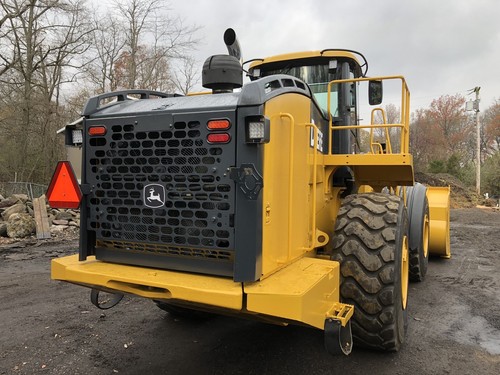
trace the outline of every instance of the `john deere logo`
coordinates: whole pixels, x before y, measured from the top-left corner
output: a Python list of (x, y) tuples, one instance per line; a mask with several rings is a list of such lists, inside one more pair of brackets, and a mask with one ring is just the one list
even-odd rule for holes
[(158, 208), (164, 206), (165, 202), (165, 189), (162, 185), (156, 184), (149, 184), (144, 187), (144, 203), (147, 207), (154, 208)]

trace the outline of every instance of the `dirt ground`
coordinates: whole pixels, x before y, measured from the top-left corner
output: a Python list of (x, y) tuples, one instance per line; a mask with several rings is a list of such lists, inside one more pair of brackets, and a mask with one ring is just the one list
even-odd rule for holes
[(26, 247), (16, 248), (12, 244), (0, 246), (0, 374), (290, 374), (338, 374), (342, 373), (365, 374), (500, 374), (500, 222), (500, 212), (478, 208), (451, 210), (451, 234), (452, 260), (431, 259), (426, 281), (410, 285), (409, 325), (406, 344), (400, 352), (391, 354), (365, 351), (355, 347), (349, 357), (331, 357), (323, 349), (322, 331), (300, 327), (280, 327), (230, 317), (217, 317), (203, 321), (175, 319), (146, 300), (129, 297), (113, 309), (104, 312), (93, 307), (90, 302), (88, 289), (50, 280), (50, 259), (70, 253), (77, 245), (76, 241), (42, 244), (35, 242)]
[(434, 174), (430, 173), (415, 172), (415, 180), (427, 186), (444, 187), (450, 186), (451, 190), (450, 199), (451, 197), (451, 208), (472, 208), (478, 206), (476, 205), (486, 203), (484, 197), (478, 195), (472, 187), (467, 186), (457, 178), (449, 174), (443, 173)]

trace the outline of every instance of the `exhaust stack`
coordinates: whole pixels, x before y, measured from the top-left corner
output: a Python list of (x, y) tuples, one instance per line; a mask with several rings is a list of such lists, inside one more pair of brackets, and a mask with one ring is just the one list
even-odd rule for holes
[(241, 87), (243, 83), (243, 72), (241, 62), (241, 50), (234, 30), (230, 28), (224, 32), (224, 41), (227, 47), (229, 55), (215, 55), (208, 58), (203, 65), (202, 74), (202, 86), (206, 88), (212, 89), (214, 94), (231, 92), (235, 89)]
[(235, 33), (234, 29), (230, 28), (228, 28), (225, 32), (223, 38), (228, 50), (228, 54), (237, 58), (241, 62), (242, 57), (241, 50), (240, 46)]

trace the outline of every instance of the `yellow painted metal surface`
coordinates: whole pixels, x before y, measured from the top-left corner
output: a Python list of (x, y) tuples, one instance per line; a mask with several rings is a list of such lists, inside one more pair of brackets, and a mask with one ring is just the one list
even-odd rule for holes
[[(305, 96), (297, 94), (289, 94), (275, 97), (266, 103), (265, 114), (271, 121), (270, 127), (271, 131), (270, 142), (264, 146), (264, 156), (263, 177), (265, 182), (263, 190), (263, 227), (262, 273), (265, 278), (302, 254), (310, 247), (311, 240), (312, 202), (313, 196), (311, 187), (313, 170), (312, 161), (313, 148), (308, 146), (310, 130), (306, 125), (310, 122), (310, 99)], [(318, 184), (322, 184), (322, 175), (316, 178)]]
[[(403, 76), (386, 76), (381, 77), (361, 78), (331, 81), (328, 85), (328, 112), (330, 112), (330, 101), (332, 88), (342, 83), (355, 83), (372, 80), (382, 81), (387, 80), (401, 81), (401, 110), (400, 123), (387, 124), (384, 111), (380, 108), (375, 108), (372, 113), (370, 124), (366, 124), (342, 126), (335, 126), (330, 115), (329, 126), (331, 130), (328, 135), (330, 145), (338, 130), (370, 130), (370, 148), (371, 152), (363, 154), (325, 155), (323, 160), (325, 165), (336, 166), (347, 166), (352, 169), (358, 185), (370, 185), (374, 190), (379, 191), (384, 187), (395, 187), (399, 185), (414, 185), (413, 159), (409, 151), (409, 139), (410, 93)], [(373, 142), (373, 129), (384, 129), (386, 136), (386, 148)], [(392, 145), (389, 136), (389, 129), (400, 129), (399, 145)], [(373, 124), (375, 111), (383, 112), (384, 124)], [(400, 152), (393, 152), (396, 148)]]
[(332, 313), (334, 305), (339, 302), (339, 263), (334, 261), (305, 257), (293, 263), (262, 281), (254, 283), (248, 283), (244, 285), (244, 290), (247, 295), (247, 310), (252, 312), (277, 316), (307, 324), (323, 330), (326, 317), (337, 316)]
[(343, 165), (350, 167), (353, 171), (356, 177), (356, 182), (360, 185), (368, 185), (374, 187), (379, 187), (405, 185), (413, 185), (414, 181), (413, 162), (412, 154), (349, 154), (335, 155), (323, 155), (324, 165), (334, 165), (338, 166)]
[(368, 185), (361, 185), (360, 187), (359, 185), (358, 192), (360, 194), (365, 193), (369, 193), (374, 191), (372, 187)]
[(77, 254), (52, 260), (51, 275), (52, 279), (66, 281), (87, 286), (133, 294), (152, 299), (177, 299), (194, 303), (206, 304), (218, 307), (238, 310), (242, 309), (243, 294), (241, 284), (226, 278), (184, 273), (140, 267), (129, 266), (98, 261), (93, 257), (89, 257), (87, 261), (79, 262)]
[(340, 321), (342, 326), (345, 327), (347, 323), (351, 318), (353, 316), (354, 310), (354, 306), (352, 305), (342, 303), (338, 302), (340, 303), (334, 303), (334, 304), (331, 308), (326, 314), (328, 319), (335, 319)]
[(408, 295), (409, 275), (409, 256), (408, 237), (404, 236), (402, 245), (401, 258), (401, 285), (402, 307), (404, 311), (407, 306)]
[(263, 219), (262, 278), (267, 277), (298, 258), (318, 247), (327, 245), (332, 235), (339, 205), (339, 189), (332, 188), (331, 176), (332, 170), (324, 169), (323, 156), (316, 148), (311, 146), (311, 134), (315, 134), (313, 144), (317, 144), (318, 128), (311, 121), (311, 101), (306, 96), (298, 94), (288, 94), (275, 97), (266, 103), (265, 113), (271, 122), (271, 141), (264, 146), (264, 158), (263, 177), (266, 182), (263, 189)]
[[(334, 261), (304, 257), (290, 264), (262, 281), (244, 285), (225, 278), (177, 272), (109, 263), (97, 260), (90, 256), (87, 261), (79, 262), (77, 254), (52, 260), (51, 279), (64, 281), (113, 292), (133, 294), (150, 299), (167, 300), (171, 299), (183, 302), (195, 308), (197, 304), (212, 308), (215, 312), (222, 308), (225, 313), (243, 314), (251, 317), (257, 314), (262, 314), (277, 322), (290, 320), (323, 329), (325, 318), (339, 319), (344, 326), (353, 314), (353, 307), (339, 302), (339, 263)], [(243, 292), (247, 293), (246, 307), (243, 303)]]
[(429, 214), (430, 218), (429, 223), (429, 253), (433, 255), (438, 255), (444, 258), (451, 258), (449, 225), (450, 217), (450, 187), (429, 187), (427, 189), (427, 195), (429, 206)]
[(320, 50), (316, 51), (310, 51), (290, 53), (278, 55), (267, 57), (261, 60), (254, 61), (250, 64), (250, 68), (258, 67), (259, 65), (276, 62), (302, 59), (318, 57), (336, 57), (347, 58), (351, 59), (355, 61), (359, 64), (358, 60), (355, 54), (345, 51), (340, 51), (336, 50), (330, 51), (324, 51), (322, 55)]

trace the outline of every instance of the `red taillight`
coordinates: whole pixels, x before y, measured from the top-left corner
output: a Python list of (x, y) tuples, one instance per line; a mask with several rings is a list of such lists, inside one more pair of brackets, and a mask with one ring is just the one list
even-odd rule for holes
[(92, 136), (102, 136), (106, 134), (107, 130), (105, 126), (91, 126), (93, 127), (89, 127), (88, 132), (89, 135)]
[(70, 162), (68, 161), (59, 161), (47, 191), (47, 197), (49, 204), (52, 208), (66, 208), (75, 209), (79, 207), (82, 195), (79, 185)]
[(210, 133), (212, 134), (208, 134), (207, 139), (208, 142), (211, 143), (228, 143), (230, 140), (230, 135), (227, 133)]
[(225, 130), (229, 129), (231, 125), (229, 120), (225, 119), (221, 119), (219, 120), (212, 120), (208, 121), (207, 125), (208, 129), (213, 130)]

